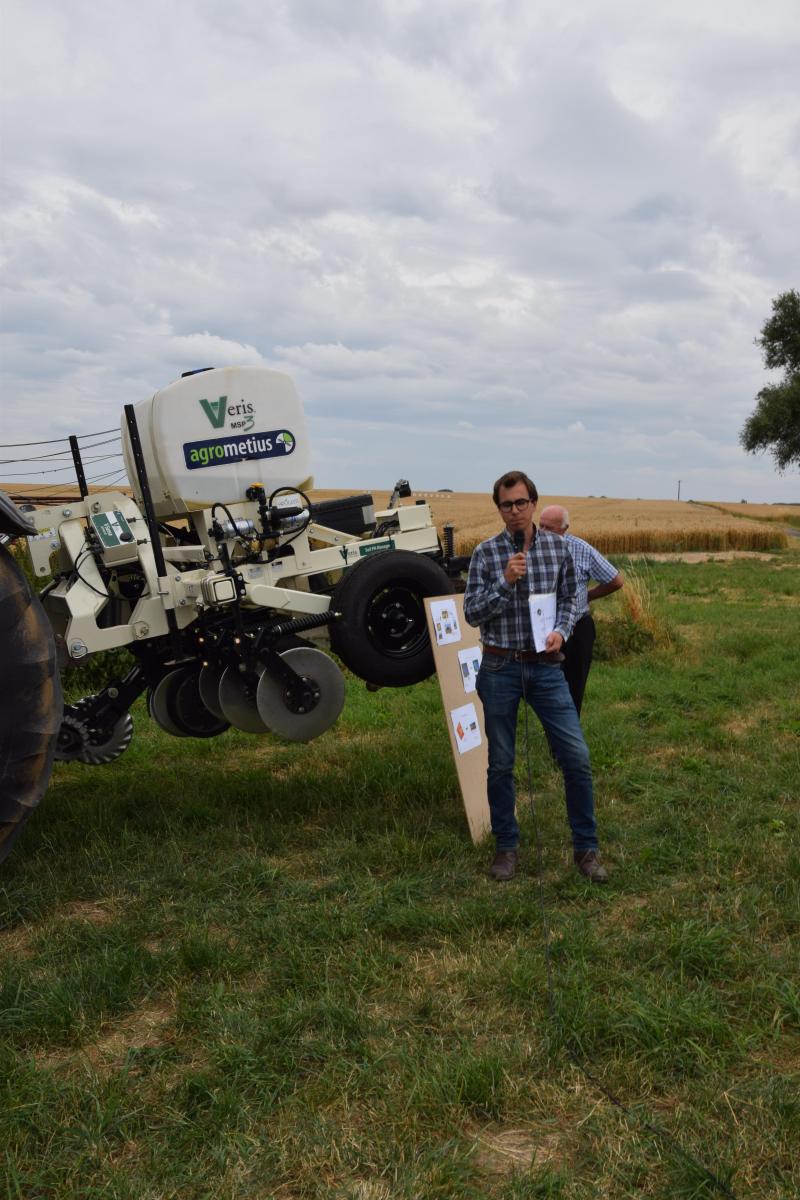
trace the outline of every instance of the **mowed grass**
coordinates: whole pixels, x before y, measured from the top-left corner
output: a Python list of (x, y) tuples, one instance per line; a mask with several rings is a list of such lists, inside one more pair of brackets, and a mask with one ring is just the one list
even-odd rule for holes
[[(800, 522), (797, 511), (790, 508), (775, 510), (770, 506), (739, 506), (708, 505), (664, 500), (659, 501), (589, 497), (542, 496), (538, 505), (539, 512), (549, 504), (561, 504), (569, 510), (571, 532), (592, 542), (603, 554), (629, 554), (677, 551), (776, 550), (786, 548), (787, 538), (779, 525)], [(414, 498), (425, 499), (431, 508), (434, 521), (441, 532), (448, 522), (454, 526), (457, 553), (470, 554), (477, 543), (497, 532), (497, 512), (488, 493), (414, 492)], [(372, 492), (378, 509), (387, 505), (390, 492)], [(325, 499), (347, 495), (341, 491), (313, 492), (313, 499)], [(761, 519), (761, 513), (745, 513), (744, 509), (769, 509), (769, 520)], [(747, 521), (740, 520), (744, 514), (752, 518)]]
[[(551, 932), (553, 1007), (549, 1003), (531, 808), (521, 799), (525, 843), (521, 876), (504, 887), (485, 878), (489, 846), (473, 847), (468, 838), (435, 681), (371, 695), (351, 677), (345, 713), (336, 727), (305, 748), (232, 733), (210, 742), (168, 738), (137, 708), (135, 741), (126, 755), (105, 769), (63, 763), (2, 873), (1, 1024), (3, 1195), (29, 1200), (263, 1198), (331, 1200), (707, 1197), (721, 1194), (693, 1159), (711, 1169), (736, 1197), (781, 1200), (800, 1194), (800, 856), (798, 852), (800, 555), (782, 554), (771, 561), (641, 566), (662, 638), (635, 639), (619, 595), (599, 604), (601, 654), (590, 679), (584, 720), (594, 764), (601, 836), (613, 879), (605, 890), (585, 884), (570, 867), (561, 788), (534, 722), (530, 725), (533, 790), (543, 848), (543, 896)], [(568, 1045), (631, 1110), (629, 1117), (612, 1105), (570, 1060)], [(651, 1133), (646, 1123), (662, 1126), (691, 1157)]]

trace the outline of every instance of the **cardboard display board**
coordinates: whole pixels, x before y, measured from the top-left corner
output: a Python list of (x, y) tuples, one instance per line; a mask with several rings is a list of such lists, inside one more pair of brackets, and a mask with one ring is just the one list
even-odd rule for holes
[(464, 619), (462, 595), (425, 599), (425, 609), (450, 742), (472, 841), (479, 842), (491, 829), (486, 790), (488, 755), (482, 706), (475, 689), (475, 683), (481, 655), (479, 630), (468, 625)]

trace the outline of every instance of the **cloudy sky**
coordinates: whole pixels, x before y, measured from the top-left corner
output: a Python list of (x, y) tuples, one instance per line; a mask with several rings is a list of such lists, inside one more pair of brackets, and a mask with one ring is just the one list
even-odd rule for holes
[(800, 285), (797, 218), (800, 207), (800, 18), (796, 0), (673, 0), (654, 9), (626, 0), (346, 0), (3, 0), (3, 315), (2, 444), (114, 426), (124, 403), (143, 399), (190, 367), (261, 363), (290, 372), (305, 399), (316, 482), (329, 487), (386, 487), (403, 475), (417, 488), (486, 489), (503, 469), (521, 466), (550, 494), (675, 497), (735, 500), (800, 500), (800, 474), (777, 475), (770, 458), (744, 455), (737, 434), (768, 376), (754, 341), (778, 292)]

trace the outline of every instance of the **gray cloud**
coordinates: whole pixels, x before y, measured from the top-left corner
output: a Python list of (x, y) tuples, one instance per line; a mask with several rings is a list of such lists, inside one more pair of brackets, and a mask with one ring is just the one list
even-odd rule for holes
[(96, 6), (20, 0), (8, 6), (4, 109), (4, 388), (3, 442), (109, 427), (121, 410), (192, 366), (261, 362), (291, 372), (305, 396), (318, 483), (331, 486), (380, 486), (406, 474), (418, 485), (482, 489), (511, 461), (528, 466), (549, 492), (672, 496), (676, 478), (690, 478), (697, 498), (798, 498), (798, 480), (740, 452), (736, 434), (766, 379), (753, 341), (776, 293), (798, 283), (791, 258), (800, 188), (800, 111), (794, 79), (799, 37), (793, 6), (773, 0), (755, 9), (677, 0), (662, 14), (633, 8), (623, 0), (531, 6), (509, 0), (444, 0), (436, 5), (285, 0)]

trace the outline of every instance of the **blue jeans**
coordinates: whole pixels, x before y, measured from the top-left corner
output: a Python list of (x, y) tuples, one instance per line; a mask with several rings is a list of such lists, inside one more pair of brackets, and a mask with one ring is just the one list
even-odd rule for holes
[(553, 753), (563, 773), (568, 817), (575, 851), (597, 848), (592, 777), (588, 751), (578, 716), (563, 673), (559, 666), (536, 662), (524, 663), (485, 654), (478, 674), (477, 691), (483, 705), (488, 748), (487, 790), (492, 829), (498, 850), (516, 849), (520, 837), (515, 812), (514, 770), (518, 708), (521, 700), (526, 699), (541, 723)]

